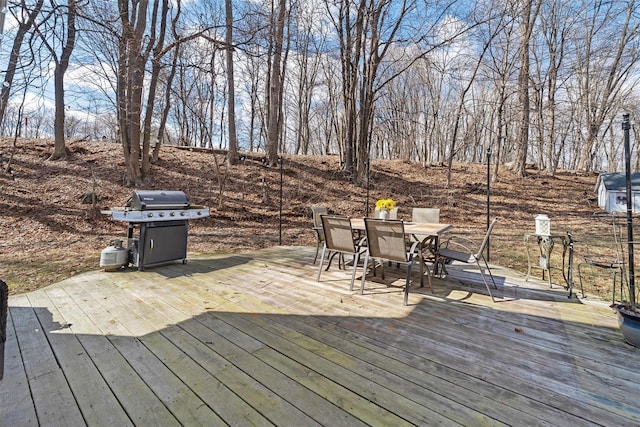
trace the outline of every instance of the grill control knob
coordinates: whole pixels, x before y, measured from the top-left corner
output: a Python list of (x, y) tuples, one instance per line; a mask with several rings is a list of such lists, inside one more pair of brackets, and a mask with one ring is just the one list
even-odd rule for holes
[(175, 216), (175, 212), (172, 211), (168, 214), (172, 217)]
[(186, 212), (185, 211), (181, 211), (180, 214), (181, 216), (185, 216), (186, 214)]
[(160, 212), (159, 215), (159, 217), (164, 217), (165, 213), (164, 215), (164, 212)]
[(147, 216), (150, 218), (153, 217), (153, 213), (149, 212), (148, 214), (147, 212)]

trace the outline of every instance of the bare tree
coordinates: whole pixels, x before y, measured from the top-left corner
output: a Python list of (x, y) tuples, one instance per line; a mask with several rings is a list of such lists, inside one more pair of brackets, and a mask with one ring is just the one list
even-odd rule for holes
[[(118, 121), (126, 165), (126, 179), (129, 185), (139, 185), (149, 176), (151, 164), (150, 149), (151, 123), (157, 90), (158, 78), (161, 67), (161, 58), (167, 51), (164, 45), (169, 7), (168, 0), (146, 0), (133, 1), (129, 0), (118, 0), (118, 10), (120, 18), (121, 28), (118, 63), (117, 88)], [(149, 79), (149, 88), (146, 94), (146, 112), (143, 120), (143, 100), (146, 65), (152, 56), (152, 69)], [(149, 15), (152, 20), (147, 27)]]
[[(508, 108), (512, 103), (511, 99), (516, 92), (513, 82), (513, 77), (517, 69), (517, 61), (515, 36), (517, 23), (513, 16), (518, 14), (506, 6), (503, 12), (504, 16), (502, 31), (498, 33), (490, 45), (484, 69), (485, 74), (482, 79), (487, 81), (488, 89), (485, 96), (482, 100), (492, 107), (493, 121), (489, 124), (491, 131), (488, 142), (486, 146), (491, 148), (492, 160), (495, 165), (492, 169), (492, 180), (497, 181), (499, 173), (499, 166), (506, 157), (513, 151), (511, 145), (505, 143), (509, 135), (508, 123), (513, 121), (515, 108)], [(493, 24), (490, 19), (487, 23), (491, 28)], [(490, 30), (488, 34), (494, 33)]]
[(393, 3), (386, 0), (368, 2), (363, 0), (356, 3), (345, 0), (337, 5), (327, 2), (326, 7), (338, 35), (343, 86), (342, 92), (344, 111), (344, 171), (352, 176), (354, 183), (363, 183), (366, 177), (369, 156), (371, 128), (377, 91), (386, 83), (378, 81), (380, 65), (392, 47), (405, 19), (416, 6), (415, 1), (405, 0)]
[[(593, 9), (584, 9), (585, 34), (580, 34), (582, 47), (577, 64), (579, 95), (578, 102), (582, 110), (585, 132), (582, 146), (579, 151), (578, 168), (585, 171), (591, 170), (596, 151), (596, 141), (603, 125), (619, 103), (619, 99), (634, 87), (628, 83), (628, 78), (634, 78), (633, 72), (640, 58), (640, 49), (636, 46), (640, 36), (640, 21), (635, 0), (624, 2), (611, 2), (603, 0), (596, 0), (593, 5)], [(603, 25), (606, 23), (615, 23), (616, 25)]]
[[(627, 108), (638, 85), (640, 22), (637, 0), (622, 2), (587, 0), (580, 2), (544, 2), (540, 0), (477, 1), (470, 10), (469, 3), (456, 0), (420, 3), (415, 0), (324, 0), (324, 8), (306, 9), (308, 2), (182, 2), (175, 0), (121, 0), (114, 2), (72, 0), (59, 7), (56, 0), (10, 0), (9, 9), (19, 24), (10, 30), (14, 48), (2, 57), (7, 66), (0, 94), (1, 130), (13, 128), (17, 119), (10, 95), (19, 93), (12, 76), (16, 69), (42, 67), (28, 91), (44, 98), (48, 63), (53, 63), (62, 72), (77, 57), (94, 76), (78, 83), (92, 104), (85, 114), (96, 117), (93, 128), (88, 119), (85, 132), (120, 140), (123, 146), (128, 184), (139, 185), (151, 177), (151, 165), (159, 156), (162, 139), (185, 145), (227, 148), (227, 165), (236, 161), (240, 143), (251, 151), (264, 151), (272, 165), (281, 153), (338, 153), (346, 178), (363, 184), (369, 157), (400, 158), (429, 166), (430, 162), (481, 161), (488, 146), (496, 166), (512, 162), (512, 167), (522, 175), (529, 159), (552, 175), (558, 167), (590, 169), (614, 167), (620, 152), (615, 142), (620, 127), (613, 126), (620, 109)], [(78, 8), (78, 32), (72, 60), (64, 56), (70, 40), (68, 8)], [(44, 107), (30, 107), (21, 113), (31, 119)], [(76, 87), (51, 81), (69, 96)], [(52, 159), (64, 155), (63, 145), (56, 145)], [(81, 55), (92, 51), (96, 55), (86, 62)], [(106, 125), (117, 111), (117, 125)], [(235, 116), (239, 104), (248, 112)], [(65, 22), (52, 32), (53, 22)]]
[[(169, 6), (167, 0), (163, 0), (159, 17), (159, 21), (156, 25), (157, 12), (154, 8), (152, 26), (159, 25), (159, 29), (152, 28), (150, 33), (154, 34), (155, 41), (152, 49), (151, 68), (151, 72), (149, 76), (149, 87), (147, 92), (146, 109), (144, 117), (142, 136), (142, 145), (143, 155), (142, 170), (143, 176), (147, 176), (150, 172), (150, 162), (158, 159), (159, 153), (159, 148), (162, 138), (162, 133), (158, 134), (156, 140), (156, 148), (150, 156), (152, 125), (155, 115), (160, 75), (163, 68), (163, 59), (168, 51), (165, 46), (165, 39), (167, 32), (168, 14)], [(176, 13), (173, 22), (173, 28), (175, 32), (175, 23), (179, 19), (181, 8), (181, 3), (177, 1), (176, 8)], [(170, 71), (167, 86), (170, 86), (173, 73)], [(162, 114), (166, 114), (165, 110)]]
[[(554, 175), (558, 165), (560, 151), (556, 142), (558, 138), (556, 112), (557, 108), (556, 101), (562, 80), (567, 77), (561, 75), (565, 58), (565, 50), (575, 23), (575, 11), (567, 5), (564, 9), (556, 2), (552, 2), (543, 6), (540, 16), (541, 32), (545, 42), (543, 46), (546, 47), (547, 55), (536, 62), (539, 76), (538, 80), (541, 91), (540, 96), (540, 107), (538, 113), (539, 120), (538, 127), (539, 138), (542, 145), (539, 153), (540, 159), (540, 167), (545, 170), (547, 174)], [(546, 92), (546, 103), (542, 102), (544, 98), (542, 93)]]
[(231, 0), (225, 0), (225, 22), (226, 32), (225, 34), (226, 48), (227, 82), (228, 90), (227, 98), (228, 100), (227, 105), (228, 111), (227, 115), (229, 147), (226, 162), (231, 165), (235, 165), (238, 161), (238, 146), (236, 129), (235, 100), (234, 66), (233, 55), (233, 8)]
[(9, 3), (8, 7), (9, 11), (18, 23), (17, 31), (13, 40), (13, 44), (4, 77), (4, 81), (0, 90), (0, 123), (4, 122), (5, 113), (9, 99), (13, 82), (21, 56), (21, 50), (23, 43), (25, 37), (34, 25), (37, 18), (43, 6), (44, 0), (38, 0), (32, 5), (28, 5), (26, 0), (22, 0), (19, 2)]
[(523, 178), (526, 174), (526, 163), (529, 144), (530, 114), (530, 96), (529, 92), (530, 72), (530, 41), (535, 23), (542, 1), (540, 0), (520, 0), (522, 9), (520, 16), (521, 17), (520, 28), (519, 70), (518, 79), (518, 103), (520, 114), (518, 136), (518, 140), (516, 144), (516, 152), (514, 162), (514, 172)]
[(122, 28), (119, 50), (117, 95), (119, 128), (124, 154), (128, 184), (136, 185), (141, 184), (145, 177), (140, 162), (148, 162), (141, 151), (140, 140), (143, 88), (145, 66), (151, 51), (151, 43), (145, 43), (145, 33), (147, 26), (148, 0), (135, 1), (130, 4), (129, 0), (118, 0), (118, 7)]
[[(171, 87), (176, 74), (178, 58), (180, 54), (180, 45), (177, 45), (172, 55), (172, 60), (169, 73), (166, 77), (164, 100), (164, 107), (163, 107), (158, 128), (158, 134), (155, 146), (154, 146), (152, 154), (152, 159), (155, 163), (159, 158), (159, 154), (161, 146), (161, 141), (163, 141), (167, 123), (171, 107)], [(179, 14), (178, 12), (173, 20), (172, 24), (174, 35), (177, 39), (176, 24)]]
[[(342, 83), (342, 93), (344, 113), (341, 139), (344, 141), (344, 171), (351, 174), (354, 170), (356, 142), (356, 124), (357, 112), (356, 101), (357, 87), (359, 80), (359, 71), (364, 23), (364, 15), (366, 2), (362, 0), (358, 5), (353, 5), (349, 2), (342, 1), (335, 7), (333, 3), (327, 2), (327, 10), (338, 34)], [(356, 18), (352, 18), (352, 6), (357, 6)]]
[[(69, 62), (75, 46), (77, 32), (76, 21), (78, 8), (83, 5), (76, 0), (68, 0), (67, 6), (61, 6), (51, 2), (52, 7), (43, 21), (36, 26), (36, 30), (55, 65), (54, 76), (55, 115), (54, 122), (54, 149), (48, 160), (63, 160), (67, 158), (65, 139), (65, 101), (64, 80), (65, 74), (69, 66)], [(60, 54), (57, 50), (59, 44)]]
[(284, 65), (283, 56), (285, 17), (287, 16), (287, 4), (286, 0), (277, 0), (277, 4), (273, 5), (273, 21), (271, 26), (272, 42), (272, 53), (270, 56), (270, 62), (268, 84), (268, 92), (266, 101), (267, 111), (267, 132), (266, 155), (269, 165), (274, 166), (278, 164), (278, 151), (281, 134), (280, 131), (282, 124), (282, 109), (281, 96), (283, 87), (284, 75)]
[(320, 70), (320, 62), (322, 58), (318, 51), (320, 50), (314, 29), (315, 24), (314, 17), (318, 17), (316, 10), (298, 10), (295, 21), (296, 25), (295, 37), (296, 41), (295, 50), (295, 59), (297, 84), (295, 90), (295, 105), (297, 112), (296, 138), (294, 152), (298, 154), (308, 154), (310, 145), (311, 133), (310, 122), (312, 98)]
[(455, 117), (450, 146), (449, 149), (449, 155), (447, 169), (447, 187), (449, 187), (451, 183), (453, 160), (457, 150), (456, 147), (461, 117), (466, 104), (466, 99), (467, 95), (472, 88), (476, 80), (477, 75), (491, 44), (496, 36), (501, 33), (504, 25), (502, 22), (502, 18), (498, 18), (498, 23), (488, 35), (468, 76), (465, 76), (466, 83), (460, 94), (460, 100)]
[[(80, 118), (75, 116), (68, 116), (64, 121), (64, 125), (63, 134), (64, 138), (69, 138), (84, 137), (87, 135), (80, 132), (83, 130), (84, 121)], [(59, 125), (55, 123), (54, 127)]]

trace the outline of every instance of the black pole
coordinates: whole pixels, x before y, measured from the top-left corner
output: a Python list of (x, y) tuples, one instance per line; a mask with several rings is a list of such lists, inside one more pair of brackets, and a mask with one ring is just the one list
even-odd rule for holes
[[(487, 231), (490, 225), (490, 168), (491, 150), (490, 146), (487, 150), (487, 219), (486, 217)], [(488, 263), (490, 260), (490, 242), (487, 242), (487, 252), (486, 257)]]
[(567, 240), (567, 245), (569, 256), (568, 266), (567, 281), (567, 286), (569, 289), (568, 299), (572, 298), (573, 284), (573, 275), (574, 245), (574, 241), (572, 237), (572, 233), (569, 231), (566, 232)]
[(635, 288), (634, 265), (634, 254), (632, 218), (633, 205), (632, 192), (631, 169), (631, 164), (630, 139), (629, 135), (630, 125), (629, 114), (625, 113), (623, 116), (622, 128), (624, 132), (625, 162), (626, 178), (626, 187), (627, 209), (626, 215), (627, 223), (628, 257), (629, 285), (629, 296), (631, 305), (635, 305)]
[(279, 218), (279, 244), (281, 247), (282, 243), (282, 217), (283, 195), (283, 156), (279, 157), (280, 169), (280, 195)]
[(366, 198), (365, 213), (365, 217), (369, 217), (369, 187), (370, 167), (370, 161), (368, 158), (365, 165), (366, 169)]

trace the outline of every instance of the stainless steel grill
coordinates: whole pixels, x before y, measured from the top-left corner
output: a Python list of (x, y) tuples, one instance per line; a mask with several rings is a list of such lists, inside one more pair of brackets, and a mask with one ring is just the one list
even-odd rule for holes
[[(186, 262), (188, 230), (188, 220), (204, 218), (210, 215), (209, 208), (191, 205), (185, 193), (181, 191), (160, 191), (138, 190), (133, 192), (125, 207), (112, 209), (103, 213), (111, 215), (112, 219), (118, 221), (128, 222), (127, 246), (128, 256), (127, 262), (142, 270), (146, 267), (177, 261)], [(136, 229), (139, 233), (136, 237)]]

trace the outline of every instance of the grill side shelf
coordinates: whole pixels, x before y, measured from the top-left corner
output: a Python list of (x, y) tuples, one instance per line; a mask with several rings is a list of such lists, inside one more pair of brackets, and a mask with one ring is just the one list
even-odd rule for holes
[(111, 215), (112, 219), (116, 221), (130, 222), (134, 222), (138, 223), (143, 222), (156, 222), (161, 221), (184, 220), (205, 218), (210, 216), (210, 211), (207, 207), (202, 209), (185, 209), (181, 210), (177, 209), (169, 210), (147, 210), (143, 211), (137, 210), (118, 210), (114, 209), (110, 211), (102, 211), (102, 213)]

